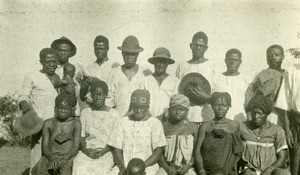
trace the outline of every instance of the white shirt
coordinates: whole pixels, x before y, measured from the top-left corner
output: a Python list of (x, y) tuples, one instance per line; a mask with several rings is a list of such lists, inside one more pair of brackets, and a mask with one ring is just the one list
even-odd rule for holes
[(154, 116), (158, 116), (162, 114), (166, 111), (169, 106), (170, 97), (174, 94), (177, 94), (179, 81), (178, 78), (172, 75), (167, 76), (162, 82), (160, 86), (159, 85), (155, 78), (151, 75), (150, 75), (146, 77), (145, 84), (145, 89), (149, 90), (150, 96), (150, 106), (149, 110), (153, 117)]
[(87, 68), (88, 71), (90, 76), (95, 77), (101, 80), (106, 82), (107, 84), (109, 77), (110, 73), (113, 68), (118, 66), (119, 64), (115, 62), (114, 62), (109, 59), (110, 60), (104, 61), (100, 66), (96, 61), (89, 65)]

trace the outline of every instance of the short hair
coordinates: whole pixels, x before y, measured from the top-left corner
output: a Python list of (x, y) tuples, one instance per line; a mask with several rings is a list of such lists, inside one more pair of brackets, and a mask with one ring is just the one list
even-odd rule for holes
[(46, 55), (50, 54), (51, 55), (56, 55), (54, 56), (58, 57), (58, 53), (56, 52), (57, 51), (51, 48), (45, 48), (41, 50), (39, 55), (40, 59), (40, 60), (44, 59)]
[(93, 79), (91, 83), (90, 89), (91, 93), (95, 91), (95, 89), (100, 87), (105, 95), (108, 95), (108, 87), (107, 83), (101, 80), (97, 79)]
[(231, 107), (231, 97), (229, 93), (227, 92), (214, 92), (211, 97), (210, 102), (211, 105), (213, 105), (215, 101), (219, 98), (220, 98), (224, 97), (226, 100), (229, 107)]
[(204, 32), (200, 31), (198, 32), (193, 35), (192, 42), (196, 41), (198, 39), (203, 39), (207, 45), (208, 43), (208, 38), (206, 34)]
[(62, 92), (61, 94), (57, 95), (57, 97), (55, 99), (55, 106), (57, 106), (62, 102), (65, 100), (66, 100), (67, 104), (72, 108), (76, 106), (77, 102), (77, 98), (73, 95), (65, 93), (67, 92)]
[(143, 160), (139, 158), (134, 158), (130, 160), (127, 167), (127, 171), (129, 172), (128, 174), (132, 173), (136, 173), (141, 172), (141, 173), (145, 172), (145, 164)]
[(229, 57), (231, 53), (232, 55), (234, 53), (239, 55), (239, 58), (242, 58), (242, 54), (241, 53), (238, 49), (234, 48), (230, 49), (226, 52), (225, 59)]
[(100, 42), (105, 43), (108, 48), (109, 46), (109, 41), (105, 36), (101, 35), (100, 35), (96, 37), (94, 41), (94, 45), (98, 42)]
[(283, 55), (284, 55), (284, 50), (282, 46), (281, 45), (275, 44), (276, 45), (272, 45), (269, 47), (268, 48), (266, 52), (268, 55), (268, 53), (271, 49), (276, 48), (280, 50)]
[(64, 73), (64, 75), (66, 71), (71, 71), (74, 76), (76, 69), (74, 65), (70, 63), (66, 63), (63, 68)]

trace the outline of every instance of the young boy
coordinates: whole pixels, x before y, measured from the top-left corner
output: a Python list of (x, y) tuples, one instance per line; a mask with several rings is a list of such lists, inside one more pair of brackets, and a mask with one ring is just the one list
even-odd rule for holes
[(146, 175), (145, 169), (145, 165), (144, 161), (138, 158), (134, 158), (129, 161), (127, 170), (125, 174), (123, 175)]
[(75, 66), (69, 63), (66, 63), (63, 68), (63, 76), (61, 80), (59, 81), (61, 86), (61, 92), (63, 91), (69, 94), (76, 96), (75, 89), (75, 83), (73, 79), (75, 74), (75, 70), (76, 70)]
[(41, 162), (38, 174), (49, 174), (72, 175), (72, 167), (74, 156), (78, 153), (80, 142), (81, 125), (80, 121), (72, 117), (71, 116), (72, 108), (76, 107), (76, 97), (65, 93), (62, 93), (57, 96), (55, 100), (55, 117), (46, 120), (43, 127), (42, 132), (42, 152), (43, 156)]

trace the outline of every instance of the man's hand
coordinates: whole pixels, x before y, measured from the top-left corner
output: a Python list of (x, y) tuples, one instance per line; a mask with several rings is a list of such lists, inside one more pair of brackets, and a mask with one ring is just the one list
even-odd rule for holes
[(170, 166), (169, 165), (166, 169), (167, 174), (170, 175), (176, 175), (177, 173), (177, 172), (174, 167)]
[(29, 111), (30, 108), (28, 102), (24, 100), (23, 100), (19, 102), (19, 107), (23, 114), (24, 114), (28, 111)]
[(94, 154), (98, 151), (97, 150), (90, 148), (88, 149), (86, 149), (82, 151), (82, 152), (88, 156), (89, 157), (93, 159), (97, 159), (100, 157), (97, 158), (96, 154)]
[(183, 164), (179, 170), (179, 173), (183, 175), (186, 174), (191, 167), (189, 164), (185, 164), (184, 166)]
[(293, 147), (294, 142), (293, 135), (290, 129), (286, 129), (286, 131), (287, 143), (290, 148), (294, 148)]

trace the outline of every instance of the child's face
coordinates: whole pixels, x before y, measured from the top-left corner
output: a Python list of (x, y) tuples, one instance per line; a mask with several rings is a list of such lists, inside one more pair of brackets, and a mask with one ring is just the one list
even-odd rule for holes
[(132, 109), (134, 113), (134, 115), (137, 120), (141, 120), (146, 114), (149, 108), (150, 107), (144, 106), (143, 106), (135, 105), (137, 106), (133, 106)]
[(94, 91), (91, 92), (91, 96), (93, 101), (93, 104), (97, 107), (101, 107), (105, 104), (105, 100), (107, 96), (103, 91), (101, 87), (97, 87)]
[(71, 113), (72, 108), (70, 106), (67, 102), (68, 101), (64, 100), (61, 102), (56, 106), (55, 107), (56, 113), (56, 117), (60, 120), (67, 120), (69, 117)]
[(66, 67), (64, 70), (64, 75), (68, 75), (69, 76), (74, 77), (75, 71), (76, 70), (71, 67)]
[(170, 116), (173, 120), (178, 121), (180, 121), (186, 118), (188, 111), (188, 109), (182, 106), (178, 105), (176, 106), (174, 106), (169, 108)]

